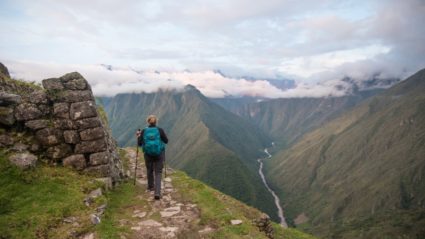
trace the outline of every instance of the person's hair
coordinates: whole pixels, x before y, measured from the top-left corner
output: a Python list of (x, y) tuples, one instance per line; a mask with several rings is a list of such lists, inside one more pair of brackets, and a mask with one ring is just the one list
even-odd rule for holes
[(157, 117), (154, 115), (150, 115), (146, 118), (148, 119), (146, 120), (149, 125), (156, 125), (157, 121)]

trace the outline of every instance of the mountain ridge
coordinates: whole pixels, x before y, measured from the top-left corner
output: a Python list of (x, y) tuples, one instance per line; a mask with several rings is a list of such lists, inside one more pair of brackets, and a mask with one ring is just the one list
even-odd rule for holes
[(421, 216), (425, 213), (424, 205), (425, 195), (423, 190), (425, 183), (421, 175), (425, 175), (425, 110), (425, 70), (421, 70), (412, 76), (389, 89), (361, 103), (349, 111), (328, 122), (321, 127), (305, 134), (300, 140), (286, 150), (279, 151), (266, 165), (273, 186), (279, 191), (286, 209), (287, 217), (295, 219), (302, 214), (309, 220), (297, 225), (302, 228), (319, 236), (352, 238), (361, 237), (379, 237), (402, 235), (409, 237), (414, 237), (425, 233), (421, 228), (425, 223)]
[(225, 110), (211, 101), (200, 93), (196, 88), (188, 86), (185, 91), (165, 91), (154, 93), (126, 94), (120, 94), (111, 99), (106, 99), (105, 109), (110, 119), (112, 131), (121, 146), (131, 146), (135, 144), (134, 130), (145, 124), (144, 119), (150, 114), (158, 115), (159, 121), (158, 126), (164, 128), (170, 140), (170, 145), (166, 149), (167, 163), (176, 168), (184, 171), (193, 177), (201, 180), (218, 189), (268, 213), (274, 220), (278, 220), (275, 210), (272, 197), (265, 189), (257, 172), (258, 168), (256, 159), (263, 155), (262, 149), (271, 141), (255, 125)]
[(267, 133), (276, 144), (276, 149), (281, 149), (289, 146), (298, 140), (303, 134), (320, 126), (332, 119), (337, 117), (342, 113), (352, 108), (364, 100), (382, 91), (380, 90), (372, 90), (374, 91), (360, 92), (356, 95), (337, 97), (311, 98), (287, 98), (263, 100), (258, 102), (251, 98), (231, 99), (214, 99), (214, 101), (226, 109), (242, 117), (259, 126), (262, 131)]

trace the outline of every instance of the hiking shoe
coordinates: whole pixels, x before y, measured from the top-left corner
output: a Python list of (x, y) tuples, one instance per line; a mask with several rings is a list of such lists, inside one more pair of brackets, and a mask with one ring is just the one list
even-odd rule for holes
[(154, 198), (156, 200), (160, 200), (160, 196), (159, 195), (155, 195)]

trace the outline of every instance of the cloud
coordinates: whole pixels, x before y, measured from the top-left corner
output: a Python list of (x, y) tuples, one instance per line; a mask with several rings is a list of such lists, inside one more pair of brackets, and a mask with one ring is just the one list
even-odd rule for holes
[(307, 81), (317, 79), (323, 80), (346, 76), (356, 78), (363, 77), (363, 81), (379, 73), (382, 77), (393, 78), (403, 78), (425, 67), (425, 43), (425, 30), (421, 25), (425, 20), (425, 3), (421, 0), (393, 1), (375, 1), (374, 13), (358, 20), (350, 20), (335, 16), (325, 16), (308, 19), (295, 20), (291, 27), (302, 28), (305, 33), (304, 40), (295, 44), (284, 52), (290, 56), (282, 61), (279, 69), (283, 72), (287, 72)]
[[(425, 5), (423, 0), (379, 0), (365, 1), (309, 0), (305, 1), (279, 0), (262, 1), (228, 0), (185, 0), (179, 1), (165, 0), (89, 1), (44, 0), (36, 1), (0, 1), (0, 54), (3, 60), (22, 62), (54, 62), (61, 65), (75, 65), (94, 66), (103, 63), (148, 71), (157, 70), (164, 72), (181, 72), (186, 69), (196, 72), (205, 72), (218, 69), (235, 78), (244, 75), (266, 78), (277, 76), (288, 77), (306, 85), (346, 77), (367, 79), (378, 74), (383, 77), (402, 77), (412, 73), (425, 66), (425, 30), (422, 26), (425, 21)], [(33, 68), (27, 68), (27, 72), (34, 72)]]
[(281, 65), (282, 70), (286, 73), (307, 78), (315, 74), (323, 72), (324, 70), (331, 71), (342, 65), (349, 63), (357, 62), (362, 60), (371, 59), (378, 55), (387, 53), (391, 50), (387, 47), (377, 45), (374, 45), (363, 48), (353, 49), (338, 51), (327, 53), (306, 57), (300, 57), (290, 58), (284, 59)]
[[(352, 82), (343, 81), (343, 77), (337, 78), (331, 78), (331, 76), (327, 76), (330, 80), (313, 83), (298, 82), (294, 88), (290, 89), (280, 89), (276, 87), (267, 80), (257, 79), (235, 78), (226, 76), (220, 73), (211, 70), (194, 72), (186, 71), (154, 71), (150, 70), (146, 71), (133, 69), (128, 67), (118, 67), (106, 65), (65, 65), (52, 63), (7, 61), (5, 63), (8, 67), (12, 77), (29, 81), (41, 82), (42, 79), (63, 76), (66, 72), (78, 71), (88, 80), (92, 87), (94, 94), (98, 96), (112, 96), (122, 93), (138, 93), (142, 92), (151, 93), (160, 90), (181, 90), (187, 85), (193, 85), (208, 97), (219, 98), (230, 96), (236, 97), (245, 96), (268, 98), (320, 97), (341, 96), (351, 94), (353, 90), (353, 82), (358, 85), (362, 85), (362, 80), (364, 76), (360, 75), (356, 78), (352, 78)], [(349, 66), (346, 66), (349, 72)]]

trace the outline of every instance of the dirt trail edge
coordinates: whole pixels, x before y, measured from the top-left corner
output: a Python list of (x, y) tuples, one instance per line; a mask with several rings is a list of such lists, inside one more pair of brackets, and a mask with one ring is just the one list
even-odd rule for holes
[[(173, 174), (173, 169), (167, 168), (167, 178), (163, 178), (162, 183), (162, 196), (161, 200), (154, 200), (152, 192), (146, 191), (147, 186), (146, 169), (144, 163), (143, 156), (139, 153), (136, 177), (136, 187), (142, 187), (144, 192), (140, 197), (146, 199), (148, 203), (134, 209), (132, 217), (136, 219), (126, 223), (132, 230), (131, 239), (136, 238), (177, 238), (188, 234), (195, 238), (203, 238), (203, 230), (198, 230), (195, 226), (199, 220), (199, 210), (196, 204), (187, 203), (179, 201), (178, 192), (173, 186), (172, 178), (169, 176)], [(127, 157), (130, 159), (129, 168), (132, 171), (130, 175), (134, 175), (136, 153), (135, 149), (130, 148), (126, 148)], [(121, 237), (123, 239), (128, 237)]]

